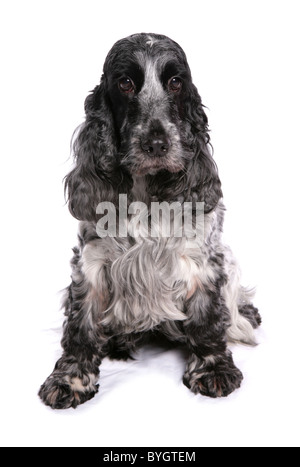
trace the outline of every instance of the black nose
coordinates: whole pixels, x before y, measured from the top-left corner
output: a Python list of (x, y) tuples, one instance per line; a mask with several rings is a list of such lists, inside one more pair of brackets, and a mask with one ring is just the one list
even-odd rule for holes
[(169, 150), (171, 143), (167, 136), (163, 135), (159, 135), (152, 137), (145, 140), (141, 143), (142, 150), (148, 154), (149, 155), (155, 157), (161, 157), (166, 155)]

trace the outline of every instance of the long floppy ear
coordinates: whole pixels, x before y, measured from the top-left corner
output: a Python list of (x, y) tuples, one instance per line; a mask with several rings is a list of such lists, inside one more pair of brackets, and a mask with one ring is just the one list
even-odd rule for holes
[(192, 165), (192, 169), (189, 173), (190, 179), (188, 183), (192, 188), (192, 192), (196, 194), (199, 201), (205, 202), (205, 212), (208, 213), (214, 209), (222, 196), (221, 183), (218, 174), (217, 166), (212, 156), (212, 148), (210, 144), (210, 137), (208, 131), (208, 120), (203, 108), (201, 98), (195, 86), (192, 84), (185, 102), (185, 118), (190, 124), (193, 142), (192, 145), (195, 155)]
[(73, 144), (75, 167), (65, 178), (65, 191), (68, 195), (69, 209), (73, 216), (80, 220), (94, 221), (97, 219), (96, 208), (101, 201), (117, 202), (118, 192), (116, 187), (122, 188), (125, 176), (121, 172), (117, 158), (117, 150), (115, 143), (113, 117), (106, 96), (104, 78), (102, 78), (101, 84), (95, 87), (92, 93), (85, 99), (85, 106), (86, 120), (81, 126)]

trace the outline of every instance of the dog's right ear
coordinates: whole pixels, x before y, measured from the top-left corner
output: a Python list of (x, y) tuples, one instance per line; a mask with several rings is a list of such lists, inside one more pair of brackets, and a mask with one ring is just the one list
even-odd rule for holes
[(96, 208), (100, 202), (105, 201), (116, 203), (118, 196), (118, 191), (116, 187), (121, 188), (125, 181), (126, 177), (122, 174), (117, 162), (117, 149), (115, 145), (115, 133), (111, 109), (108, 101), (106, 95), (104, 80), (103, 77), (100, 83), (85, 100), (85, 106), (86, 120), (80, 127), (74, 138), (73, 149), (75, 166), (71, 172), (65, 177), (65, 191), (69, 205), (69, 209), (73, 216), (80, 220), (94, 221), (97, 219)]

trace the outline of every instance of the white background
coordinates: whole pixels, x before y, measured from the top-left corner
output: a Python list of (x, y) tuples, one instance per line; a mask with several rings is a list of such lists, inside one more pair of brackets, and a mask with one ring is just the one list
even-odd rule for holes
[[(1, 446), (184, 446), (299, 446), (299, 291), (299, 159), (300, 155), (299, 132), (300, 85), (299, 60), (299, 2), (291, 0), (258, 0), (110, 1), (75, 0), (0, 1), (1, 69), (1, 139), (1, 326), (0, 335)], [(49, 374), (60, 354), (60, 329), (62, 317), (57, 292), (69, 283), (71, 247), (75, 245), (77, 224), (64, 204), (62, 178), (70, 169), (69, 144), (73, 130), (84, 118), (83, 103), (87, 94), (99, 81), (105, 56), (115, 41), (135, 32), (155, 32), (168, 35), (181, 44), (187, 54), (194, 80), (207, 107), (215, 156), (223, 183), (225, 202), (228, 208), (225, 234), (242, 266), (245, 284), (257, 286), (256, 304), (260, 307), (264, 322), (258, 334), (260, 345), (255, 348), (239, 346), (233, 348), (235, 361), (246, 377), (242, 387), (227, 399), (213, 400), (191, 394), (181, 383), (184, 364), (182, 352), (157, 348), (141, 349), (135, 362), (123, 363), (105, 361), (102, 368), (101, 391), (95, 399), (74, 411), (54, 412), (42, 405), (36, 395), (40, 385)]]

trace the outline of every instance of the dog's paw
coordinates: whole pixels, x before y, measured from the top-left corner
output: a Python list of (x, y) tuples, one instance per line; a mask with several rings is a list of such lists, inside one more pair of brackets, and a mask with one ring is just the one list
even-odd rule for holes
[[(98, 391), (99, 385), (94, 384), (93, 380), (86, 376), (84, 381), (77, 377), (72, 378), (68, 375), (64, 374), (60, 372), (54, 371), (41, 387), (38, 395), (45, 404), (53, 409), (62, 409), (75, 408), (79, 405), (93, 398)], [(87, 379), (90, 381), (87, 383)]]
[(257, 329), (262, 323), (262, 319), (258, 309), (251, 304), (246, 304), (240, 307), (239, 308), (239, 313), (247, 319), (251, 324), (254, 329)]
[(199, 393), (205, 396), (212, 397), (210, 398), (226, 397), (240, 387), (243, 379), (242, 373), (237, 369), (236, 369), (226, 373), (215, 371), (209, 374), (205, 374), (198, 379), (196, 381), (191, 389), (195, 393)]
[(243, 379), (243, 375), (239, 369), (235, 367), (234, 363), (231, 360), (227, 361), (222, 361), (213, 365), (203, 366), (191, 372), (187, 371), (182, 382), (195, 394), (201, 394), (212, 398), (225, 397), (229, 396), (233, 392), (240, 387)]

